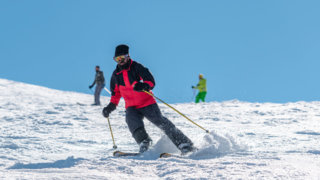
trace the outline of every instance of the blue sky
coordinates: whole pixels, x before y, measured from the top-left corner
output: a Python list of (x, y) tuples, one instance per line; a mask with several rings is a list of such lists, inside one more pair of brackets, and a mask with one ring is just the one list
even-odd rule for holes
[(105, 74), (108, 89), (110, 76), (116, 65), (112, 59), (116, 45), (124, 43), (129, 45), (131, 57), (149, 68), (156, 80), (155, 95), (170, 103), (193, 101), (193, 92), (190, 86), (198, 83), (198, 73), (203, 73), (208, 83), (207, 101), (222, 101), (235, 99), (252, 102), (275, 102), (312, 101), (320, 100), (319, 68), (320, 64), (320, 0), (270, 0), (266, 1), (248, 0), (160, 0), (118, 0), (114, 1), (100, 0), (27, 0), (0, 0), (0, 78), (40, 85), (55, 89), (91, 93), (88, 87), (93, 82), (95, 65), (100, 65)]

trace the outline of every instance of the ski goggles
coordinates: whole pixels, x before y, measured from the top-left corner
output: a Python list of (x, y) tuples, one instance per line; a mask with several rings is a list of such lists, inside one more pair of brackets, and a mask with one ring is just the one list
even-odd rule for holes
[(126, 58), (130, 56), (128, 54), (126, 55), (122, 55), (112, 58), (117, 62), (118, 62), (122, 61)]

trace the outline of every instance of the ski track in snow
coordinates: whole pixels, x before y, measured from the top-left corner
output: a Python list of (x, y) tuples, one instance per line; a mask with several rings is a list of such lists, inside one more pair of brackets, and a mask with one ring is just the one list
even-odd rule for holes
[[(298, 102), (281, 104), (271, 103), (255, 103), (241, 102), (236, 100), (221, 102), (213, 102), (196, 104), (192, 103), (175, 104), (171, 105), (211, 132), (206, 133), (163, 104), (159, 103), (160, 108), (164, 115), (193, 140), (199, 150), (185, 157), (157, 158), (161, 152), (179, 153), (175, 147), (161, 131), (145, 119), (146, 128), (153, 141), (153, 147), (142, 156), (118, 158), (112, 157), (113, 145), (107, 121), (101, 114), (102, 109), (109, 101), (109, 97), (102, 97), (103, 106), (91, 106), (94, 96), (80, 93), (61, 91), (4, 79), (0, 79), (0, 179), (149, 179), (320, 179), (320, 102)], [(134, 152), (138, 151), (138, 147), (131, 136), (127, 128), (124, 117), (125, 109), (122, 99), (118, 108), (109, 116), (118, 150)]]

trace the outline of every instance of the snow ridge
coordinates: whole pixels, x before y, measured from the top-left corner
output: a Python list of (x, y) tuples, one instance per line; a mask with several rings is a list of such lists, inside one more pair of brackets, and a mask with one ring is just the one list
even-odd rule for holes
[[(199, 150), (182, 158), (158, 158), (160, 153), (167, 152), (180, 154), (178, 150), (164, 134), (147, 120), (144, 121), (148, 132), (154, 143), (150, 150), (141, 156), (135, 157), (116, 158), (112, 156), (114, 149), (107, 121), (101, 114), (102, 109), (109, 101), (109, 97), (103, 96), (101, 100), (104, 106), (91, 106), (93, 99), (92, 95), (73, 92), (61, 91), (29, 84), (0, 79), (0, 179), (139, 179), (143, 178), (158, 179), (320, 179), (320, 157), (320, 102), (294, 102), (281, 104), (275, 103), (252, 103), (235, 100), (222, 102), (212, 102), (196, 104), (192, 103), (173, 104), (171, 105), (211, 132), (206, 133), (163, 104), (159, 103), (163, 115), (169, 119), (193, 141)], [(129, 133), (124, 116), (124, 104), (122, 99), (117, 109), (111, 114), (110, 118), (115, 140), (118, 150), (137, 152), (138, 147)]]

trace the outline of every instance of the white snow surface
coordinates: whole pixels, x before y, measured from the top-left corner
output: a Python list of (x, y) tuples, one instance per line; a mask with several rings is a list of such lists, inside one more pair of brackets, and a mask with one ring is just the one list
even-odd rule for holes
[[(109, 101), (109, 97), (101, 97), (103, 106), (91, 106), (94, 96), (86, 94), (56, 90), (34, 85), (0, 79), (0, 179), (320, 179), (320, 102), (298, 102), (281, 104), (273, 103), (257, 103), (241, 102), (237, 100), (221, 102), (170, 104), (195, 122), (211, 132), (207, 133), (178, 114), (164, 104), (158, 103), (163, 115), (169, 119), (193, 141), (198, 151), (183, 157), (159, 158), (161, 152), (179, 153), (177, 149), (160, 130), (145, 119), (146, 128), (153, 141), (153, 147), (142, 156), (117, 158), (112, 155), (114, 150), (107, 119), (102, 116), (102, 109)], [(125, 111), (123, 99), (119, 106), (110, 116), (110, 120), (116, 144), (121, 151), (138, 152), (138, 146), (131, 136), (125, 122)]]

